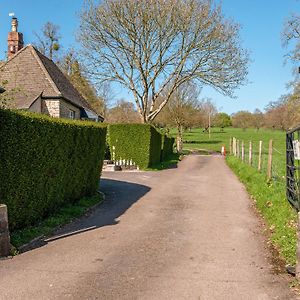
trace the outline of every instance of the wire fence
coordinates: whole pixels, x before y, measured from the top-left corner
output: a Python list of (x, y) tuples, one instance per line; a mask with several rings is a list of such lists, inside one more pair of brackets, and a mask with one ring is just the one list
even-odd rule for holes
[(273, 181), (275, 183), (285, 183), (285, 153), (284, 153), (276, 148), (274, 146), (273, 140), (269, 140), (267, 144), (265, 141), (248, 141), (240, 140), (234, 137), (230, 139), (230, 154), (236, 157), (246, 164), (254, 168), (259, 172), (266, 175), (268, 179)]

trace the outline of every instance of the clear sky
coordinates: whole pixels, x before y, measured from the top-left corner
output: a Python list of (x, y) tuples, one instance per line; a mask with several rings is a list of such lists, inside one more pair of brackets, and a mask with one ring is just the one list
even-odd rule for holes
[[(232, 113), (241, 110), (248, 110), (252, 111), (256, 108), (263, 109), (268, 102), (277, 100), (281, 95), (287, 92), (286, 85), (293, 77), (291, 65), (284, 66), (284, 54), (286, 50), (281, 48), (281, 33), (284, 21), (292, 12), (300, 12), (300, 2), (295, 0), (222, 0), (225, 15), (232, 18), (242, 26), (241, 31), (243, 46), (250, 51), (252, 62), (250, 66), (248, 79), (250, 83), (236, 91), (237, 99), (226, 98), (209, 88), (203, 88), (202, 97), (211, 97), (219, 109), (228, 113)], [(38, 32), (42, 25), (48, 21), (59, 25), (62, 38), (61, 43), (65, 49), (77, 46), (75, 37), (79, 24), (78, 14), (83, 4), (83, 0), (0, 0), (0, 59), (4, 59), (7, 46), (7, 34), (10, 29), (10, 20), (9, 13), (14, 12), (19, 21), (19, 31), (23, 32), (26, 45), (35, 41), (34, 31)], [(124, 97), (128, 99), (128, 94), (121, 90), (114, 90), (115, 97)]]

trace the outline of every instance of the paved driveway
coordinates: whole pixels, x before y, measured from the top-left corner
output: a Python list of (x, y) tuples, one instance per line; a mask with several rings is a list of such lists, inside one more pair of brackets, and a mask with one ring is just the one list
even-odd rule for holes
[(245, 190), (226, 165), (222, 157), (216, 156), (200, 156), (192, 155), (187, 157), (180, 163), (178, 168), (157, 172), (104, 172), (101, 187), (107, 196), (106, 202), (91, 215), (64, 228), (60, 233), (67, 236), (47, 241), (46, 245), (18, 256), (10, 260), (0, 261), (0, 299), (202, 299), (223, 299), (296, 299), (289, 289), (286, 275), (273, 275), (260, 225)]

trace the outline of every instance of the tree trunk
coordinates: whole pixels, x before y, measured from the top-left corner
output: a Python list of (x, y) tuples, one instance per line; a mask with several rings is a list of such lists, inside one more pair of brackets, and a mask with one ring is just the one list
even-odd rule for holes
[(179, 125), (177, 127), (177, 137), (176, 144), (177, 152), (180, 153), (182, 152), (183, 145), (182, 132), (182, 127), (183, 126)]
[(142, 125), (143, 124), (147, 124), (148, 123), (147, 120), (146, 116), (139, 112)]

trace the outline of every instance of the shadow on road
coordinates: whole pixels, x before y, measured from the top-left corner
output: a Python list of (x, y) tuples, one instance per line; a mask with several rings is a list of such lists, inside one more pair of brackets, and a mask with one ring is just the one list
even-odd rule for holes
[(100, 184), (100, 189), (105, 195), (105, 200), (102, 204), (87, 215), (80, 218), (71, 223), (64, 226), (56, 231), (53, 236), (46, 239), (36, 241), (27, 247), (23, 249), (23, 252), (46, 245), (48, 243), (60, 239), (75, 235), (105, 226), (115, 225), (119, 223), (118, 218), (137, 201), (150, 191), (149, 187), (139, 184), (109, 179), (101, 179)]

